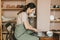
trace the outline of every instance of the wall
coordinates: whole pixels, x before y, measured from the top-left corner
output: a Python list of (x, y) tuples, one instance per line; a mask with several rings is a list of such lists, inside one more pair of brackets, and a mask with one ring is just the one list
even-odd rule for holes
[(26, 4), (30, 3), (31, 2), (35, 3), (35, 5), (37, 0), (26, 0)]
[(50, 14), (50, 0), (38, 0), (37, 3), (37, 26), (38, 30), (43, 31), (48, 31), (50, 28), (50, 22), (49, 18)]
[(51, 5), (60, 5), (60, 0), (51, 0)]
[[(6, 8), (7, 5), (11, 5), (10, 6), (12, 5), (15, 5), (15, 7), (18, 5), (25, 5), (25, 2), (23, 1), (5, 1), (3, 5), (5, 5), (2, 7)], [(21, 10), (18, 11), (17, 9), (17, 11), (13, 10), (14, 11), (9, 10), (7, 11), (6, 10), (2, 11), (2, 12), (5, 17), (17, 17), (17, 13)], [(11, 3), (12, 3), (13, 4), (11, 4)]]

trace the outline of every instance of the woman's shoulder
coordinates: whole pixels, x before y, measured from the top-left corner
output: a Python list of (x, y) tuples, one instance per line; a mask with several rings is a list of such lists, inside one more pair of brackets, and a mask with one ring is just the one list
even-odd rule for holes
[(28, 14), (26, 12), (22, 12), (22, 14)]
[(24, 12), (22, 12), (18, 15), (26, 15), (28, 13)]
[(27, 13), (25, 12), (20, 13), (23, 15), (27, 15)]

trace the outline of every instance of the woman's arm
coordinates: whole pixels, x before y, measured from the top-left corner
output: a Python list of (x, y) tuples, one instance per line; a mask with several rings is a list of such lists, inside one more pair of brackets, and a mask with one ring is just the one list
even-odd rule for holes
[(28, 21), (28, 17), (27, 13), (23, 12), (22, 15), (22, 20), (24, 24), (26, 29), (32, 30), (36, 32), (38, 32), (37, 29), (33, 28), (29, 23)]
[(33, 31), (38, 32), (37, 29), (33, 28), (29, 23), (30, 22), (26, 21), (24, 23), (26, 29), (32, 30)]

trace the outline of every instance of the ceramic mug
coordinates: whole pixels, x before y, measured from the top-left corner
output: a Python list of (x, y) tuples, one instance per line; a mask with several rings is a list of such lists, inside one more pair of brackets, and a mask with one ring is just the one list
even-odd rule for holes
[(47, 33), (46, 33), (48, 37), (52, 37), (53, 36), (53, 32), (51, 31), (47, 31)]

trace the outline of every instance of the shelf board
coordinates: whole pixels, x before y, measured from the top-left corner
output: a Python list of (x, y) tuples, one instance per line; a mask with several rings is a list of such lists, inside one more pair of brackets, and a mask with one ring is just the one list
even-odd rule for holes
[(3, 31), (2, 34), (4, 34), (9, 33), (7, 31)]
[(60, 10), (60, 8), (51, 8), (51, 10)]
[(22, 10), (22, 8), (2, 8), (2, 10)]
[(60, 32), (55, 32), (53, 33), (60, 34)]
[(52, 23), (60, 23), (60, 19), (59, 21), (55, 20), (53, 21), (49, 21)]
[(33, 17), (33, 18), (37, 16), (27, 16), (29, 17)]
[(4, 1), (27, 1), (25, 0), (1, 0)]
[(2, 21), (2, 23), (11, 22), (12, 23), (16, 23), (16, 20), (12, 20), (14, 21)]

